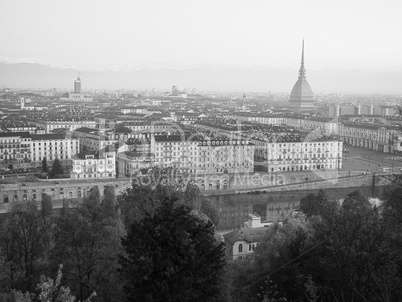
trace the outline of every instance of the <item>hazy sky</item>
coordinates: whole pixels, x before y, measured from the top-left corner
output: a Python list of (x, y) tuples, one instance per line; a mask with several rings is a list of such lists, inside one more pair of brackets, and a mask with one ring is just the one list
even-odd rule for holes
[(353, 69), (383, 71), (402, 70), (402, 0), (384, 1), (355, 0), (351, 1), (295, 0), (278, 1), (260, 0), (154, 0), (115, 0), (111, 1), (69, 0), (0, 0), (0, 17), (0, 57), (16, 60), (28, 58), (52, 65), (75, 67), (80, 69), (109, 67), (114, 65), (121, 66), (132, 64), (196, 65), (200, 64), (253, 65), (264, 67), (299, 69), (301, 41), (304, 36), (306, 43), (306, 70), (339, 69)]

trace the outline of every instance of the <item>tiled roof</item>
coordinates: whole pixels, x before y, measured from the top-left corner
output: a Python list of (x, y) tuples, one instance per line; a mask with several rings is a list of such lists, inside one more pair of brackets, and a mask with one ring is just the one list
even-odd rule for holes
[(85, 127), (80, 127), (82, 128), (78, 128), (73, 131), (80, 132), (81, 132), (89, 134), (98, 134), (99, 130), (97, 129)]
[(263, 236), (267, 232), (268, 228), (265, 227), (259, 228), (243, 227), (245, 228), (238, 229), (224, 235), (223, 236), (226, 240), (232, 244), (233, 244), (238, 241), (245, 241), (249, 243), (262, 241), (261, 240)]
[(145, 152), (143, 153), (141, 152), (127, 151), (125, 152), (124, 153), (124, 154), (130, 157), (135, 157), (139, 158), (146, 157), (154, 157), (154, 154), (152, 153)]
[(61, 139), (65, 139), (66, 135), (64, 134), (39, 134), (37, 135), (31, 135), (33, 141), (34, 140), (50, 140)]
[(94, 157), (94, 159), (99, 159), (99, 153), (95, 151), (85, 151), (87, 152), (82, 152), (77, 154), (72, 157), (74, 159), (86, 159), (86, 156), (89, 155), (93, 155)]
[(155, 142), (174, 142), (187, 141), (191, 140), (192, 141), (196, 141), (200, 140), (196, 137), (189, 137), (177, 135), (161, 135), (153, 137), (155, 138)]
[(0, 132), (0, 137), (16, 137), (27, 138), (31, 137), (30, 133), (28, 132)]

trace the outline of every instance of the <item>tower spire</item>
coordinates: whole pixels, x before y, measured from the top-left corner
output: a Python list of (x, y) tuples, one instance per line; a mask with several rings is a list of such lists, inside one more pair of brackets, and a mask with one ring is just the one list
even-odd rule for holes
[(303, 37), (302, 44), (302, 49), (301, 66), (299, 72), (299, 78), (302, 77), (306, 77), (306, 71), (304, 65), (304, 39)]

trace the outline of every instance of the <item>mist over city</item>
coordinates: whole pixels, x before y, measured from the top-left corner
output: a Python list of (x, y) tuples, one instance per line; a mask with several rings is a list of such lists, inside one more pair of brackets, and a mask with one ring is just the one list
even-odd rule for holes
[(229, 302), (286, 301), (308, 302), (331, 301), (356, 302), (401, 301), (402, 293), (402, 43), (400, 35), (402, 3), (395, 0), (379, 1), (228, 1), (156, 0), (76, 1), (4, 1), (0, 3), (0, 181), (0, 302), (57, 301), (61, 302), (180, 301), (225, 301)]

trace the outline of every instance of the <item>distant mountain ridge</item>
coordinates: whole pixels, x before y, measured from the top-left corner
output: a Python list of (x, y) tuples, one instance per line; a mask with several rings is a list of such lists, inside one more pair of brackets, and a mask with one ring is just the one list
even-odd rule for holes
[[(190, 87), (206, 91), (282, 92), (289, 93), (297, 79), (298, 75), (297, 70), (236, 66), (232, 67), (222, 66), (161, 66), (155, 65), (151, 66), (130, 65), (124, 70), (120, 70), (117, 65), (114, 71), (81, 71), (81, 76), (83, 89), (129, 89), (136, 90), (156, 88), (160, 90), (169, 90), (174, 84), (180, 88)], [(307, 70), (307, 79), (315, 93), (326, 92), (353, 93), (377, 93), (402, 95), (402, 71), (392, 72), (373, 72), (354, 70), (341, 71), (337, 70), (327, 70), (311, 71)], [(73, 83), (80, 71), (76, 69), (55, 67), (36, 63), (10, 63), (0, 62), (0, 84), (10, 88), (47, 89), (53, 88), (64, 89), (73, 89)]]

